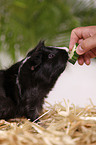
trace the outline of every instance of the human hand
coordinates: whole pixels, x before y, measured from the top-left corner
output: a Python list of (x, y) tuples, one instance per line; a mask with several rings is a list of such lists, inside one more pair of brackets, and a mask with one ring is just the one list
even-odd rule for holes
[(88, 65), (90, 64), (90, 59), (96, 57), (96, 26), (89, 26), (85, 27), (78, 27), (72, 30), (70, 39), (69, 50), (71, 51), (75, 43), (78, 43), (79, 44), (76, 50), (77, 54), (79, 54), (78, 62), (81, 66), (82, 64), (83, 66), (84, 62)]

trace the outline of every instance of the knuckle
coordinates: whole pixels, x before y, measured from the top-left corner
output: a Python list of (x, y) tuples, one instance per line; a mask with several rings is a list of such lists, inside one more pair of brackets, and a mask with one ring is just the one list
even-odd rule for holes
[(77, 27), (73, 29), (73, 32), (75, 32), (81, 29), (81, 27)]
[(79, 26), (78, 28), (74, 28), (72, 31), (72, 33), (74, 33), (78, 30)]

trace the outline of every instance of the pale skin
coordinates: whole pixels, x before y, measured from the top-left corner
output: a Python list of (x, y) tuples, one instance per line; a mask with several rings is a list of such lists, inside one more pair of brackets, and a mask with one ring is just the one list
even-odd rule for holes
[(90, 59), (96, 57), (96, 26), (87, 26), (85, 27), (78, 27), (72, 30), (70, 39), (69, 50), (71, 51), (75, 43), (78, 43), (79, 44), (76, 50), (77, 54), (79, 54), (78, 63), (81, 65), (83, 65), (85, 61), (86, 66), (87, 65), (91, 64), (90, 63)]

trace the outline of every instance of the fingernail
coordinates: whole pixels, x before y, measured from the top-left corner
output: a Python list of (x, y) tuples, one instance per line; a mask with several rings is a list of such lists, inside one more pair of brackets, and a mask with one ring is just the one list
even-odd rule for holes
[(88, 58), (85, 63), (87, 64), (85, 65), (89, 65), (90, 64), (90, 60)]
[(83, 66), (84, 62), (83, 60), (79, 60), (78, 62), (81, 66), (82, 64)]
[(79, 45), (76, 50), (77, 54), (81, 55), (82, 53), (83, 55), (84, 51), (81, 47), (80, 45)]

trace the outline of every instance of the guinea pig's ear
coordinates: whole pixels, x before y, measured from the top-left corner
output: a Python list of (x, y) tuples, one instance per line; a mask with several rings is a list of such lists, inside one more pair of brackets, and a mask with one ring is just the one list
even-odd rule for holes
[(44, 42), (45, 41), (40, 41), (36, 47), (35, 46), (35, 51), (37, 51), (45, 47)]
[(34, 71), (41, 63), (40, 62), (37, 64), (31, 65), (31, 70)]
[(32, 50), (28, 52), (27, 56), (31, 56), (35, 54), (34, 53), (38, 51), (43, 49), (45, 47), (44, 42), (45, 41), (40, 41), (36, 47)]

